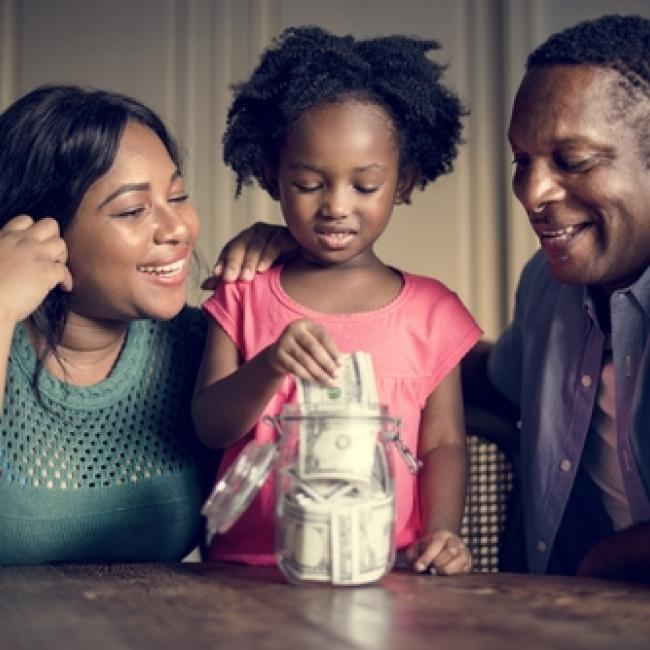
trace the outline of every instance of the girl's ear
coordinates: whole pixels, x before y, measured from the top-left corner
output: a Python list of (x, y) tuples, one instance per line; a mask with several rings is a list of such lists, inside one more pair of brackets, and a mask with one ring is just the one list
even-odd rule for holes
[(410, 201), (411, 194), (420, 176), (420, 170), (417, 163), (409, 163), (401, 172), (398, 180), (394, 202), (397, 205), (404, 203), (408, 204)]
[(268, 193), (272, 199), (278, 201), (279, 199), (279, 194), (277, 178), (277, 174), (274, 167), (267, 163), (262, 163), (262, 175), (263, 187)]

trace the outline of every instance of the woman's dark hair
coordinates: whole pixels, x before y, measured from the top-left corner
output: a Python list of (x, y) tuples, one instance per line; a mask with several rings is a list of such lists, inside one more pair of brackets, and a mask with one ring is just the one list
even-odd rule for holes
[(276, 164), (279, 151), (288, 128), (304, 113), (317, 105), (353, 99), (382, 106), (394, 123), (402, 168), (415, 161), (421, 170), (418, 183), (421, 188), (442, 174), (450, 172), (456, 155), (462, 128), (461, 119), (466, 113), (459, 99), (440, 82), (445, 68), (429, 59), (426, 54), (440, 47), (436, 41), (403, 36), (390, 36), (358, 41), (351, 36), (336, 36), (318, 27), (292, 27), (284, 31), (264, 54), (248, 81), (234, 86), (235, 98), (229, 110), (224, 138), (224, 161), (237, 173), (237, 196), (244, 185), (256, 180), (263, 186), (263, 163)]
[[(180, 158), (177, 144), (160, 119), (153, 111), (135, 99), (121, 94), (69, 85), (46, 85), (38, 88), (20, 98), (0, 115), (0, 228), (18, 214), (26, 214), (37, 220), (47, 216), (56, 219), (63, 235), (72, 221), (83, 197), (93, 182), (105, 174), (113, 164), (125, 126), (130, 121), (138, 122), (156, 132), (174, 162), (180, 169)], [(43, 337), (49, 350), (55, 353), (63, 332), (68, 310), (65, 292), (55, 288), (30, 318), (34, 326)]]

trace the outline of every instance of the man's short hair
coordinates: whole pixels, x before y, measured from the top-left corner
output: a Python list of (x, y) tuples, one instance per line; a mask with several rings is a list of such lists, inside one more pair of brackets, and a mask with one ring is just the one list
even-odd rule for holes
[(634, 86), (641, 88), (650, 97), (650, 20), (637, 15), (615, 15), (606, 15), (596, 19), (584, 21), (551, 36), (530, 54), (527, 60), (527, 68), (539, 66), (560, 64), (575, 65), (587, 64), (615, 69)]
[[(614, 87), (619, 90), (613, 99), (614, 117), (632, 115), (633, 127), (639, 134), (639, 142), (642, 154), (650, 166), (650, 19), (637, 15), (623, 15), (614, 14), (584, 21), (552, 35), (529, 55), (526, 66), (528, 70), (536, 67), (558, 65), (590, 65), (616, 70), (620, 75), (620, 83)], [(648, 100), (648, 109), (630, 113), (631, 109), (639, 106), (644, 97)]]

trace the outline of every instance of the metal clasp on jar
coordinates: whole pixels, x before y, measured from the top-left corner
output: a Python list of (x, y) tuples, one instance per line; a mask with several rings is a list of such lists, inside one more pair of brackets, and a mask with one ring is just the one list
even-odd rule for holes
[(393, 427), (389, 428), (387, 436), (388, 440), (394, 444), (403, 459), (407, 465), (410, 473), (415, 474), (417, 473), (423, 464), (411, 451), (402, 439), (400, 434), (401, 426), (401, 418), (395, 417), (389, 419), (392, 420)]

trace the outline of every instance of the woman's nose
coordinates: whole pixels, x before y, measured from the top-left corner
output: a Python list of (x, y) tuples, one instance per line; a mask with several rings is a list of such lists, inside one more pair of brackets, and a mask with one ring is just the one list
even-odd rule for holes
[(160, 208), (157, 213), (154, 235), (155, 243), (183, 243), (187, 241), (189, 236), (190, 230), (188, 222), (176, 207), (168, 204)]
[(532, 215), (541, 213), (546, 206), (562, 199), (565, 191), (554, 171), (542, 161), (530, 162), (516, 170), (513, 180), (513, 190), (516, 196), (528, 214)]

